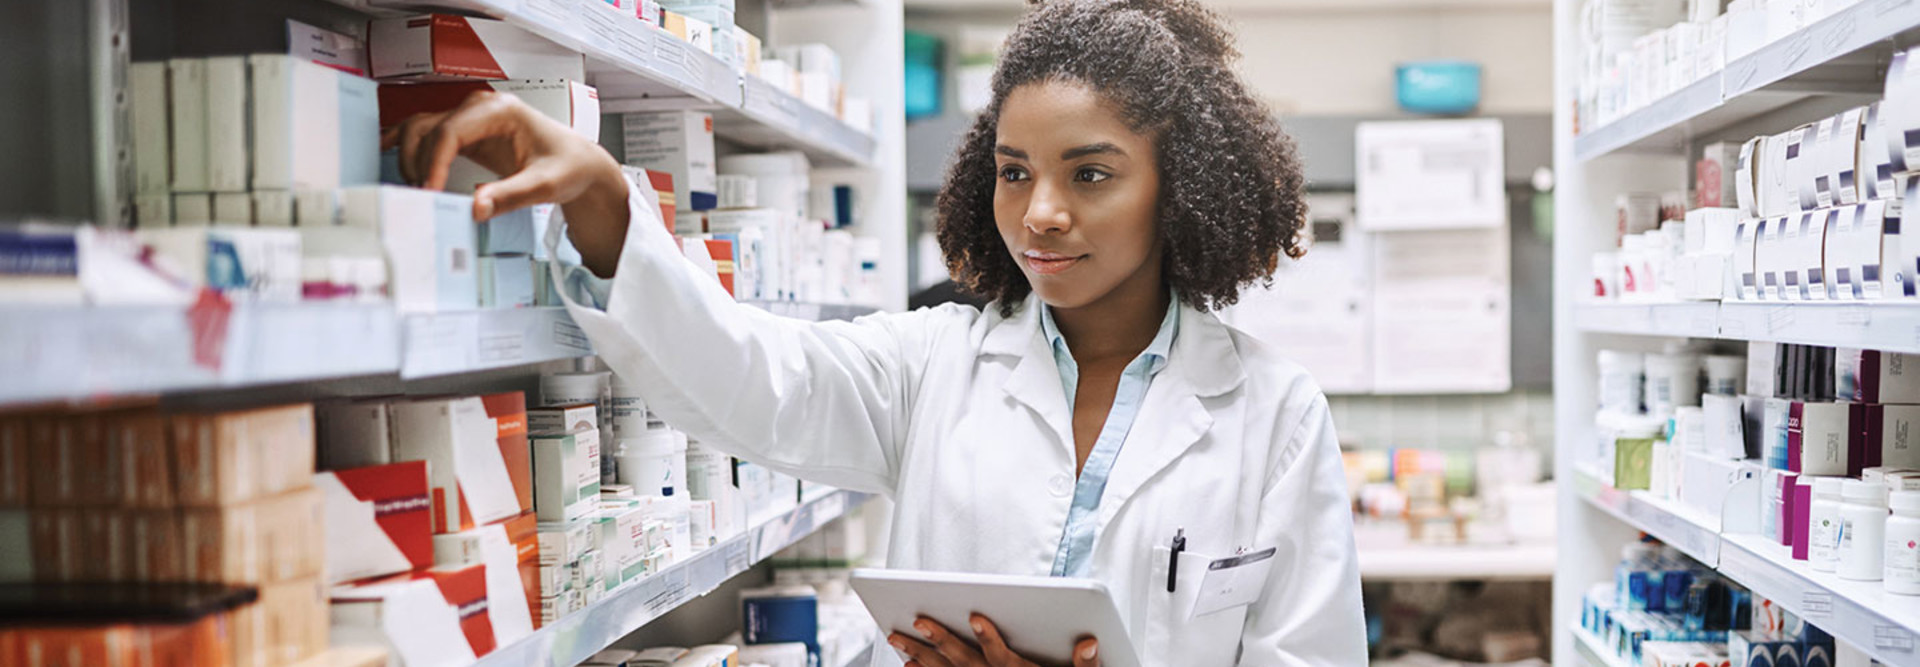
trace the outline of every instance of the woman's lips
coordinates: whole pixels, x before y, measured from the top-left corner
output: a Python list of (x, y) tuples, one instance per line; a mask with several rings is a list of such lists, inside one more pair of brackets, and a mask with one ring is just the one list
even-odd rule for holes
[(1039, 275), (1052, 275), (1064, 272), (1072, 268), (1086, 256), (1082, 255), (1068, 255), (1056, 253), (1029, 251), (1023, 255), (1029, 268)]

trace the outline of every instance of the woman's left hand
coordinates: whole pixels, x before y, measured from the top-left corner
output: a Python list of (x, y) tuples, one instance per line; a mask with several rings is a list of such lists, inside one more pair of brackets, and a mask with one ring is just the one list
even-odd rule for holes
[[(909, 657), (908, 667), (1039, 667), (1035, 663), (1015, 653), (1009, 648), (993, 623), (983, 615), (973, 614), (969, 620), (977, 643), (962, 639), (934, 620), (923, 617), (915, 621), (915, 628), (924, 638), (916, 638), (896, 631), (887, 639), (891, 645)], [(1098, 667), (1097, 639), (1089, 637), (1078, 641), (1074, 647), (1072, 667)]]

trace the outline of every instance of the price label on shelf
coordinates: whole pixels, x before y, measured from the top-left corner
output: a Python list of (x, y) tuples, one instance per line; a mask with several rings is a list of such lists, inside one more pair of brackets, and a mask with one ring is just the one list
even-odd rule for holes
[(1801, 609), (1801, 616), (1809, 620), (1830, 618), (1833, 613), (1833, 595), (1830, 593), (1814, 591), (1809, 591), (1802, 594)]
[(553, 323), (552, 337), (556, 345), (573, 349), (585, 354), (591, 354), (591, 343), (580, 327), (570, 320), (563, 319)]
[(1885, 652), (1913, 653), (1914, 648), (1914, 637), (1912, 632), (1903, 627), (1884, 625), (1876, 625), (1874, 632), (1874, 650)]

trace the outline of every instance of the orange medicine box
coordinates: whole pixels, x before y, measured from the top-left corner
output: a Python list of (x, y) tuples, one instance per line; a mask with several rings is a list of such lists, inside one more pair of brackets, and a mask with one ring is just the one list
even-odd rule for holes
[(246, 504), (215, 508), (182, 510), (180, 520), (185, 552), (186, 579), (192, 581), (243, 584), (267, 583), (317, 576), (324, 569), (324, 548), (322, 495), (316, 490), (307, 489)]
[(260, 586), (258, 601), (232, 612), (232, 664), (236, 667), (276, 667), (297, 662), (325, 650), (328, 640), (328, 611), (326, 589), (317, 576)]
[(196, 507), (232, 504), (309, 486), (314, 465), (315, 447), (313, 412), (310, 403), (232, 412), (174, 415), (171, 420), (173, 436), (172, 443), (177, 500), (181, 506)]
[(508, 519), (532, 508), (531, 466), (524, 395), (514, 392), (484, 396), (424, 399), (393, 404), (390, 409), (395, 459), (399, 461), (427, 461), (434, 533), (450, 533)]
[(415, 461), (318, 473), (314, 483), (325, 496), (327, 573), (329, 582), (334, 583), (424, 569), (432, 565), (432, 518), (426, 462)]

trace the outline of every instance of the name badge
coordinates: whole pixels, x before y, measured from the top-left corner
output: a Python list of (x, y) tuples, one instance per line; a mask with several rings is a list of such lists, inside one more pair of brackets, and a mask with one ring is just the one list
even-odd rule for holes
[(1252, 603), (1264, 588), (1274, 563), (1275, 547), (1264, 550), (1218, 559), (1209, 563), (1194, 605), (1193, 618)]

